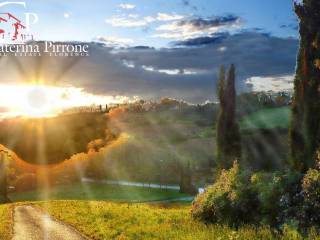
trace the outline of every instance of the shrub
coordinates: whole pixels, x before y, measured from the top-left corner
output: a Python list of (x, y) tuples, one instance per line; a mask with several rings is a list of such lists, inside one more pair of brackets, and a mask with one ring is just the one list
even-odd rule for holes
[(214, 184), (207, 188), (205, 192), (197, 196), (192, 207), (192, 214), (193, 218), (209, 223), (222, 223), (234, 226), (238, 226), (242, 224), (257, 224), (273, 226), (287, 233), (289, 228), (291, 232), (299, 231), (304, 234), (308, 234), (308, 230), (312, 228), (314, 233), (320, 231), (320, 170), (315, 169), (311, 169), (304, 175), (298, 172), (293, 171), (270, 173), (259, 173), (251, 174), (247, 171), (241, 170), (236, 162), (230, 170), (223, 170)]
[(315, 169), (310, 169), (306, 174), (303, 179), (302, 182), (302, 187), (303, 203), (301, 211), (301, 216), (300, 227), (304, 229), (308, 228), (312, 226), (315, 226), (319, 228), (320, 220), (320, 171)]
[(197, 197), (193, 203), (192, 210), (192, 214), (193, 218), (204, 221), (208, 223), (223, 223), (234, 226), (238, 226), (243, 223), (254, 223), (256, 219), (257, 203), (257, 196), (250, 186), (250, 174), (246, 171), (241, 171), (237, 162), (236, 161), (230, 170), (223, 170), (215, 183), (211, 186), (207, 188), (205, 192), (197, 196)]
[(275, 173), (271, 174), (265, 173), (257, 173), (252, 175), (251, 182), (253, 190), (257, 193), (257, 197), (259, 205), (257, 215), (259, 215), (259, 220), (261, 224), (275, 225), (277, 222), (277, 218), (280, 208), (279, 203), (280, 197), (283, 191), (283, 187), (281, 175), (280, 173)]

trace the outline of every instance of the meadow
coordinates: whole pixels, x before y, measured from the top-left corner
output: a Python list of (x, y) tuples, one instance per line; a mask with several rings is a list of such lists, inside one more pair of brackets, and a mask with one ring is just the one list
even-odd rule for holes
[(290, 107), (280, 107), (278, 108), (266, 108), (253, 113), (246, 116), (240, 121), (241, 128), (244, 129), (263, 129), (282, 128), (287, 129), (289, 125), (290, 113)]
[(6, 205), (0, 205), (0, 239), (3, 240), (11, 239), (11, 235), (12, 217), (12, 206), (8, 204)]
[(123, 239), (132, 240), (140, 239), (153, 240), (162, 240), (166, 239), (179, 240), (192, 240), (196, 239), (203, 240), (213, 239), (218, 240), (245, 240), (249, 239), (256, 240), (315, 240), (320, 239), (312, 230), (308, 235), (303, 237), (296, 231), (287, 226), (283, 230), (282, 232), (266, 227), (243, 226), (236, 229), (226, 226), (217, 224), (207, 225), (193, 220), (190, 216), (190, 205), (168, 204), (155, 204), (119, 203), (103, 201), (61, 200), (57, 201), (32, 202), (9, 204), (0, 206), (0, 232), (1, 240), (10, 240), (12, 236), (12, 213), (13, 207), (17, 205), (26, 204), (41, 208), (57, 219), (63, 221), (67, 224), (76, 228), (88, 237), (94, 240), (106, 240), (104, 239), (117, 240)]
[[(222, 240), (246, 240), (250, 239), (255, 240), (269, 240), (273, 239), (286, 240), (299, 240), (304, 238), (295, 231), (286, 227), (282, 235), (273, 229), (266, 227), (257, 228), (250, 226), (243, 226), (236, 230), (226, 226), (220, 225), (207, 225), (193, 221), (190, 217), (190, 206), (168, 205), (126, 204), (105, 202), (87, 201), (54, 201), (35, 203), (35, 205), (43, 209), (51, 214), (55, 217), (75, 227), (92, 239), (96, 240), (113, 239), (123, 239), (134, 240), (138, 239), (155, 240), (159, 239), (186, 240), (192, 240), (196, 239), (203, 240), (213, 239)], [(311, 233), (307, 239), (320, 239)]]

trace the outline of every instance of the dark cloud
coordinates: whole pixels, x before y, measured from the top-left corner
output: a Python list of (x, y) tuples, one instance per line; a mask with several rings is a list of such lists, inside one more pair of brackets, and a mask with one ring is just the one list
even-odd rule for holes
[(187, 20), (181, 20), (176, 24), (182, 27), (185, 26), (190, 26), (194, 29), (200, 30), (204, 30), (209, 29), (215, 27), (219, 27), (226, 26), (238, 23), (241, 19), (239, 17), (231, 14), (223, 16), (215, 16), (208, 18), (204, 18), (200, 17)]
[(280, 28), (285, 29), (289, 29), (297, 31), (299, 28), (298, 24), (296, 23), (292, 23), (290, 24), (286, 24), (280, 25)]
[(198, 7), (197, 6), (192, 4), (190, 0), (182, 0), (181, 3), (183, 6), (191, 8), (193, 10), (197, 11), (198, 9)]
[(174, 42), (173, 45), (176, 46), (200, 46), (204, 45), (221, 43), (225, 38), (229, 37), (229, 33), (225, 32), (223, 32), (221, 33), (214, 34), (212, 35), (207, 37), (203, 37), (193, 38), (181, 41)]
[[(1, 82), (10, 82), (22, 79), (32, 79), (36, 73), (47, 82), (53, 82), (59, 76), (59, 84), (71, 85), (83, 88), (87, 91), (98, 94), (134, 96), (138, 95), (144, 98), (157, 98), (165, 96), (180, 98), (193, 102), (202, 102), (208, 99), (213, 100), (215, 94), (216, 78), (219, 66), (223, 64), (227, 65), (234, 63), (237, 68), (237, 87), (239, 91), (246, 89), (245, 80), (253, 76), (276, 76), (294, 74), (296, 54), (298, 46), (298, 40), (290, 38), (280, 38), (257, 32), (242, 32), (234, 35), (227, 35), (218, 41), (207, 44), (202, 44), (198, 47), (187, 47), (182, 45), (178, 47), (158, 49), (146, 47), (116, 49), (95, 43), (90, 43), (90, 56), (74, 62), (73, 58), (42, 58), (40, 66), (38, 58), (19, 58), (15, 61), (11, 58), (3, 57), (0, 61)], [(17, 61), (27, 74), (22, 75), (22, 71), (17, 71)], [(157, 71), (161, 70), (174, 70), (179, 70), (177, 74), (167, 74), (168, 71)], [(185, 74), (189, 71), (199, 74)], [(145, 66), (153, 68), (149, 72)], [(198, 43), (203, 43), (203, 39), (199, 39)], [(36, 67), (41, 66), (41, 71)], [(64, 66), (70, 66), (67, 70)], [(64, 75), (60, 76), (62, 71)], [(193, 39), (195, 43), (198, 41)]]

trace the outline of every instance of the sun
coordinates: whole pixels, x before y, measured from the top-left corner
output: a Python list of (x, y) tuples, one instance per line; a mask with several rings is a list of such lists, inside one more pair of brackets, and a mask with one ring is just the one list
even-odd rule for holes
[(26, 104), (24, 109), (23, 110), (23, 115), (28, 117), (48, 117), (56, 114), (55, 113), (54, 107), (55, 108), (49, 101), (50, 90), (44, 86), (33, 86), (27, 90), (26, 97)]

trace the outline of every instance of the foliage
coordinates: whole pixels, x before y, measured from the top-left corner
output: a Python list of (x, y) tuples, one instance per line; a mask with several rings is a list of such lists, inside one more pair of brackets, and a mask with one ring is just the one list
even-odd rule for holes
[(7, 204), (5, 205), (0, 205), (0, 236), (1, 240), (8, 240), (12, 239), (12, 235), (11, 231), (12, 227), (12, 220), (11, 205)]
[(55, 201), (51, 202), (38, 203), (36, 204), (55, 217), (72, 225), (92, 239), (98, 240), (107, 239), (124, 239), (133, 240), (137, 239), (152, 240), (168, 239), (177, 240), (192, 240), (196, 239), (201, 240), (215, 239), (219, 240), (230, 239), (245, 240), (249, 239), (256, 240), (271, 240), (273, 239), (292, 240), (289, 235), (281, 235), (266, 227), (258, 228), (247, 226), (243, 226), (236, 230), (223, 225), (207, 225), (191, 220), (189, 212), (189, 206), (160, 205), (132, 204), (118, 204), (106, 202), (65, 201)]
[(250, 188), (250, 174), (246, 171), (240, 171), (240, 167), (236, 161), (230, 170), (223, 170), (214, 184), (206, 189), (206, 191), (198, 196), (193, 203), (192, 216), (197, 219), (207, 222), (216, 223), (223, 223), (234, 226), (238, 226), (244, 223), (255, 223), (257, 210), (257, 196), (254, 191)]
[(240, 169), (237, 163), (229, 170), (223, 170), (213, 185), (207, 188), (205, 192), (197, 196), (193, 203), (192, 214), (193, 218), (209, 223), (223, 223), (232, 226), (240, 226), (243, 224), (254, 224), (267, 225), (292, 231), (295, 229), (304, 233), (309, 229), (313, 227), (315, 231), (320, 230), (320, 171), (316, 169), (311, 169), (304, 175), (298, 172), (292, 171), (269, 173), (252, 173)]
[(296, 187), (300, 185), (301, 179), (301, 173), (288, 171), (286, 172), (264, 173), (259, 173), (253, 174), (251, 178), (251, 182), (253, 190), (257, 193), (258, 197), (258, 202), (259, 208), (257, 213), (260, 224), (265, 224), (277, 227), (280, 227), (282, 224), (287, 223), (289, 218), (283, 217), (285, 213), (291, 211), (291, 208), (289, 211), (289, 205), (285, 206), (285, 199), (293, 199), (290, 193), (295, 194), (297, 191)]
[(197, 189), (196, 188), (193, 184), (192, 179), (192, 172), (190, 164), (190, 162), (188, 162), (187, 166), (182, 166), (184, 165), (179, 166), (180, 170), (180, 192), (182, 193), (186, 193), (194, 195), (197, 193)]
[(319, 34), (319, 25), (320, 17), (318, 13), (320, 9), (320, 5), (318, 0), (304, 0), (302, 5), (295, 3), (295, 10), (297, 15), (300, 19), (300, 47), (298, 55), (296, 73), (294, 85), (294, 94), (292, 108), (292, 114), (293, 116), (290, 131), (290, 140), (291, 148), (290, 157), (291, 165), (296, 169), (300, 171), (306, 172), (309, 168), (313, 168), (315, 163), (314, 159), (315, 153), (319, 146), (320, 120), (320, 104), (319, 79), (320, 69), (318, 64), (320, 56), (319, 45), (320, 41)]
[(302, 191), (304, 202), (303, 200), (302, 212), (303, 216), (300, 222), (300, 227), (305, 229), (309, 227), (316, 226), (320, 229), (320, 224), (319, 226), (320, 220), (320, 171), (316, 169), (310, 169), (306, 174), (303, 179), (302, 184)]
[(217, 164), (220, 169), (224, 168), (227, 169), (231, 167), (234, 160), (241, 158), (241, 141), (239, 127), (236, 118), (236, 101), (235, 78), (235, 69), (234, 65), (231, 65), (228, 75), (226, 85), (225, 87), (225, 73), (223, 65), (220, 70), (220, 74), (218, 86), (218, 95), (220, 102), (220, 111), (218, 120), (217, 125)]
[[(106, 132), (108, 119), (103, 113), (80, 113), (78, 114), (63, 115), (52, 118), (34, 119), (22, 119), (18, 118), (5, 120), (0, 123), (0, 144), (6, 146), (10, 146), (11, 150), (15, 152), (20, 158), (30, 163), (40, 164), (42, 165), (58, 163), (70, 158), (73, 155), (82, 152), (86, 152), (88, 143), (96, 139), (106, 139), (110, 136)], [(12, 145), (12, 136), (15, 136), (18, 131), (21, 137), (17, 138)]]

